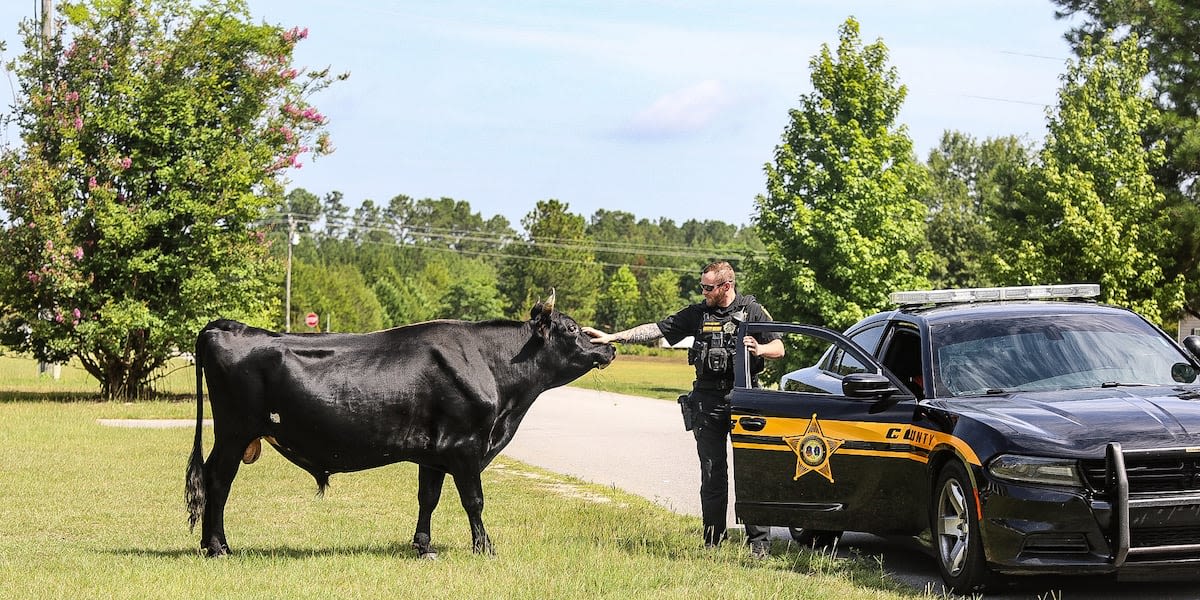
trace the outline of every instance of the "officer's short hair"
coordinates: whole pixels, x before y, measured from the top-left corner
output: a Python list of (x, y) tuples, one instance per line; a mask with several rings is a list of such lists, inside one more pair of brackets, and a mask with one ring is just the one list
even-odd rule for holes
[(720, 279), (732, 282), (735, 280), (735, 273), (730, 263), (723, 261), (719, 261), (708, 264), (701, 270), (701, 275), (706, 273), (715, 271)]

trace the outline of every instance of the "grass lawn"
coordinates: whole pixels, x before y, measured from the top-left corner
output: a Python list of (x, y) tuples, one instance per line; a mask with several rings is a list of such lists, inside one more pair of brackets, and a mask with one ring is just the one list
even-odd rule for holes
[(242, 466), (227, 508), (227, 531), (234, 556), (209, 560), (198, 555), (198, 533), (188, 532), (182, 492), (185, 464), (194, 430), (113, 428), (97, 424), (101, 418), (188, 417), (194, 408), (186, 402), (105, 403), (20, 401), (0, 392), (0, 598), (464, 598), (887, 598), (926, 597), (887, 579), (871, 560), (835, 559), (823, 554), (778, 547), (775, 556), (757, 563), (734, 543), (712, 553), (698, 547), (699, 520), (667, 511), (642, 498), (540, 470), (501, 457), (484, 472), (485, 520), (498, 552), (495, 558), (472, 555), (466, 518), (449, 481), (433, 523), (434, 543), (441, 553), (439, 561), (418, 561), (409, 546), (416, 517), (415, 466), (400, 464), (359, 473), (335, 475), (324, 499), (315, 498), (312, 478), (267, 447), (258, 463)]
[[(888, 579), (872, 559), (842, 559), (780, 545), (766, 561), (753, 561), (737, 543), (713, 552), (698, 547), (700, 519), (674, 514), (642, 498), (545, 471), (501, 457), (484, 472), (485, 521), (498, 553), (494, 559), (471, 554), (468, 525), (451, 481), (433, 521), (434, 546), (442, 553), (438, 561), (419, 561), (409, 546), (416, 520), (416, 467), (406, 463), (358, 473), (334, 475), (325, 498), (316, 499), (313, 479), (264, 444), (261, 460), (242, 467), (226, 510), (227, 532), (234, 556), (209, 560), (198, 555), (199, 532), (188, 532), (183, 496), (184, 472), (194, 430), (117, 428), (99, 425), (97, 419), (194, 418), (194, 370), (182, 361), (156, 388), (176, 395), (173, 400), (130, 403), (95, 402), (98, 386), (77, 366), (66, 365), (59, 380), (38, 376), (36, 364), (27, 358), (0, 357), (0, 599), (53, 598), (544, 598), (932, 598)], [(691, 370), (683, 358), (622, 356), (608, 369), (587, 375), (575, 384), (602, 390), (672, 399), (690, 386)], [(212, 443), (212, 430), (205, 430), (206, 449)]]

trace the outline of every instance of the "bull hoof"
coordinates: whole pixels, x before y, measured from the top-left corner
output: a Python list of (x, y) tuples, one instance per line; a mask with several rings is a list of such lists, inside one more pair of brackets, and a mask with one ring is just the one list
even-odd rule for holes
[(430, 537), (427, 533), (416, 533), (412, 543), (412, 548), (416, 551), (420, 559), (429, 560), (436, 560), (438, 555), (437, 551), (433, 548)]
[(229, 556), (231, 552), (228, 546), (224, 545), (221, 545), (217, 547), (202, 547), (203, 552), (207, 558), (221, 558)]

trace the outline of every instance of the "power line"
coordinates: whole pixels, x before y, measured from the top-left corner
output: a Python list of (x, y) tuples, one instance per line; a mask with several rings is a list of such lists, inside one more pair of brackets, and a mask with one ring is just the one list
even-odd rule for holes
[(351, 220), (305, 219), (299, 218), (298, 223), (312, 224), (321, 223), (341, 228), (375, 231), (403, 237), (417, 237), (503, 243), (527, 243), (552, 246), (558, 245), (578, 249), (587, 249), (604, 252), (621, 253), (653, 254), (688, 258), (696, 255), (696, 249), (688, 246), (656, 245), (607, 241), (602, 242), (594, 240), (586, 244), (579, 244), (578, 240), (565, 238), (537, 238), (531, 241), (515, 236), (481, 230), (454, 229), (419, 226), (396, 225), (395, 227), (362, 225)]
[(1038, 106), (1045, 108), (1051, 106), (1047, 104), (1038, 102), (1002, 98), (968, 94), (964, 94), (965, 97), (1000, 102), (1019, 104)]
[[(322, 222), (328, 227), (383, 233), (398, 238), (396, 245), (401, 247), (403, 238), (416, 239), (422, 238), (448, 240), (456, 243), (473, 242), (495, 245), (502, 249), (514, 244), (525, 246), (544, 247), (616, 254), (628, 254), (689, 259), (705, 259), (716, 256), (737, 260), (746, 258), (743, 253), (710, 249), (701, 250), (682, 246), (640, 245), (632, 243), (586, 241), (558, 238), (547, 238), (524, 240), (519, 237), (479, 230), (459, 230), (440, 228), (399, 226), (395, 227), (363, 225), (348, 219), (329, 220), (296, 218), (295, 222), (311, 225)], [(281, 223), (284, 217), (266, 218), (263, 223)], [(492, 254), (496, 256), (518, 258), (522, 255), (508, 254)], [(602, 263), (611, 266), (621, 266), (613, 263)], [(446, 248), (456, 252), (462, 249)]]
[(1015, 51), (999, 50), (999, 53), (1012, 55), (1033, 58), (1048, 60), (1052, 60), (1058, 62), (1065, 62), (1069, 59), (1066, 58), (1020, 52)]

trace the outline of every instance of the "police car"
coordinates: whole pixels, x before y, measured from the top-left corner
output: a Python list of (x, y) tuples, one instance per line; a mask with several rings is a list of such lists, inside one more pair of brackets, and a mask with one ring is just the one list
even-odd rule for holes
[(814, 365), (784, 375), (777, 389), (747, 386), (748, 356), (740, 347), (731, 402), (736, 513), (740, 521), (790, 526), (799, 539), (825, 541), (847, 530), (915, 536), (931, 549), (945, 583), (959, 594), (984, 590), (1009, 574), (1114, 574), (1121, 579), (1195, 577), (1200, 560), (1200, 338), (1188, 337), (1183, 347), (1135, 312), (1096, 303), (1098, 285), (1067, 285), (893, 293), (898, 308), (866, 318), (841, 334), (820, 327), (777, 323), (743, 323), (742, 332), (774, 331), (783, 335), (790, 352), (806, 343), (826, 349)]

